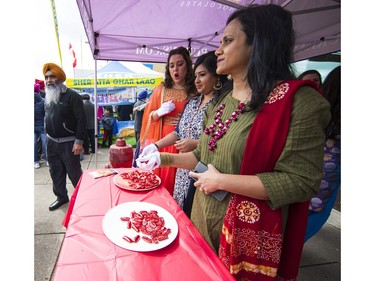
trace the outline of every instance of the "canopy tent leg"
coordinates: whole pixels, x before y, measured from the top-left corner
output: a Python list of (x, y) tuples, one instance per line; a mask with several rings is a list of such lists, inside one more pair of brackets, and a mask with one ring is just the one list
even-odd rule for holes
[(98, 165), (98, 158), (97, 160), (98, 150), (98, 121), (97, 114), (98, 110), (97, 101), (97, 60), (96, 58), (94, 59), (95, 65), (94, 84), (94, 88), (95, 106), (95, 117), (94, 121), (95, 127), (95, 168), (98, 168), (97, 163)]

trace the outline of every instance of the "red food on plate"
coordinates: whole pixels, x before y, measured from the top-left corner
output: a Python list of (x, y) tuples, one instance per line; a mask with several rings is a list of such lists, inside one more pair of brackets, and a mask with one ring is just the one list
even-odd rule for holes
[[(130, 217), (121, 217), (120, 220), (127, 223), (127, 227), (129, 230), (129, 225), (131, 225), (131, 228), (138, 233), (143, 233), (142, 239), (148, 243), (152, 244), (157, 244), (161, 241), (168, 239), (168, 235), (172, 232), (170, 228), (165, 227), (165, 223), (164, 218), (159, 216), (157, 211), (154, 210), (148, 211), (143, 210), (138, 212), (134, 211), (131, 212)], [(141, 239), (140, 235), (136, 235), (133, 240), (130, 237), (126, 236), (123, 237), (124, 240), (130, 243), (136, 243)]]
[(161, 181), (159, 177), (150, 171), (137, 169), (133, 169), (116, 175), (114, 179), (114, 183), (121, 188), (129, 190), (141, 191), (145, 190), (149, 190), (155, 188), (159, 185)]

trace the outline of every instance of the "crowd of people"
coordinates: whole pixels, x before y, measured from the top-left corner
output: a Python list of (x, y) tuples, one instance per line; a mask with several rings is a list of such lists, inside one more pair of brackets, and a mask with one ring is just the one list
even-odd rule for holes
[(39, 83), (35, 83), (34, 86), (34, 168), (40, 168), (40, 162), (43, 157), (46, 162), (47, 167), (49, 165), (48, 162), (46, 143), (46, 136), (44, 128), (45, 109), (44, 108), (44, 99), (41, 94), (41, 86)]
[[(296, 280), (304, 242), (319, 230), (324, 219), (316, 219), (314, 215), (330, 209), (340, 187), (340, 93), (340, 67), (333, 70), (322, 83), (320, 72), (309, 70), (297, 77), (290, 66), (293, 61), (294, 33), (291, 13), (279, 6), (270, 4), (237, 9), (228, 19), (218, 49), (197, 57), (194, 66), (189, 51), (183, 46), (170, 51), (167, 58), (164, 81), (154, 89), (149, 100), (146, 90), (137, 95), (138, 102), (131, 108), (119, 108), (117, 112), (127, 111), (123, 118), (134, 112), (137, 147), (134, 157), (136, 167), (153, 171), (228, 269), (237, 280)], [(63, 69), (51, 62), (43, 66), (45, 82), (45, 99), (40, 97), (38, 84), (34, 85), (35, 105), (35, 149), (34, 165), (36, 169), (40, 159), (37, 142), (40, 138), (53, 183), (53, 189), (56, 199), (48, 208), (52, 211), (69, 202), (66, 186), (66, 174), (75, 187), (82, 173), (79, 154), (96, 153), (93, 119), (95, 108), (86, 95), (80, 95), (63, 84), (66, 78)], [(105, 107), (101, 120), (104, 130), (102, 147), (112, 144), (116, 123), (112, 107)], [(204, 167), (204, 171), (194, 170), (199, 166)], [(225, 194), (220, 199), (218, 193)]]
[(335, 204), (338, 193), (340, 189), (341, 181), (341, 66), (338, 66), (331, 71), (326, 77), (321, 86), (321, 92), (330, 104), (331, 118), (329, 123), (325, 130), (325, 137), (323, 161), (323, 174), (318, 193), (313, 195), (311, 199), (310, 198), (308, 221), (306, 231), (305, 242), (318, 232), (327, 220), (330, 215), (331, 211)]

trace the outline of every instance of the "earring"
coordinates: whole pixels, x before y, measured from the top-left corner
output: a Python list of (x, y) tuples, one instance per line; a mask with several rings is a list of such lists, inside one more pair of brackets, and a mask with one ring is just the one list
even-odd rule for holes
[(218, 78), (217, 81), (215, 85), (213, 87), (214, 90), (220, 90), (222, 87), (222, 83)]

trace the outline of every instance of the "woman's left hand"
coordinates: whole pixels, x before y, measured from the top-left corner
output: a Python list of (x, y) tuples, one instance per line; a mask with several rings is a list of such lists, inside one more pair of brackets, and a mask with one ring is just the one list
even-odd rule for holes
[(189, 172), (189, 176), (196, 178), (194, 185), (196, 187), (201, 191), (208, 195), (217, 190), (219, 190), (219, 186), (217, 182), (216, 181), (217, 178), (220, 173), (212, 164), (207, 164), (208, 170), (202, 173)]

